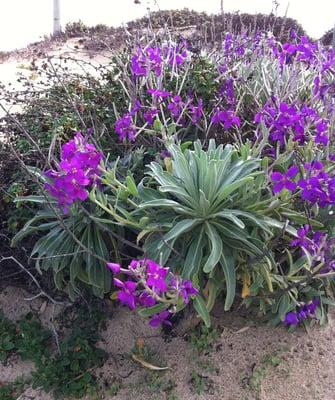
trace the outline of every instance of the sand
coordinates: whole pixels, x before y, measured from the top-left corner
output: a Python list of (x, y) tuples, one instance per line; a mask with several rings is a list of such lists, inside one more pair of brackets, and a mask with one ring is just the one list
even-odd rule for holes
[[(96, 370), (95, 374), (102, 389), (105, 399), (129, 400), (133, 399), (142, 400), (169, 399), (169, 394), (171, 399), (188, 400), (212, 399), (217, 400), (300, 400), (335, 400), (335, 323), (332, 318), (329, 324), (323, 328), (315, 326), (307, 332), (302, 328), (290, 334), (284, 327), (270, 327), (249, 316), (242, 316), (237, 312), (223, 312), (220, 306), (216, 308), (213, 320), (218, 335), (212, 348), (200, 354), (190, 342), (188, 334), (180, 336), (165, 335), (159, 330), (154, 330), (134, 312), (129, 311), (106, 300), (105, 307), (108, 317), (105, 328), (101, 333), (102, 339), (99, 345), (108, 352), (109, 358), (103, 367)], [(30, 295), (23, 290), (15, 287), (7, 287), (0, 295), (0, 307), (8, 318), (17, 319), (32, 309), (39, 313), (43, 324), (50, 328), (55, 315), (63, 310), (60, 305), (56, 307), (40, 298), (28, 303), (22, 299)], [(138, 339), (142, 339), (147, 347), (154, 353), (157, 364), (166, 365), (171, 369), (163, 372), (154, 373), (133, 360), (131, 356), (132, 348)], [(12, 356), (6, 366), (0, 366), (0, 382), (10, 382), (22, 375), (29, 375), (33, 368), (33, 364), (21, 361), (17, 356)], [(53, 400), (52, 396), (41, 391), (28, 388), (19, 400)], [(113, 382), (120, 382), (122, 386), (118, 394), (113, 397), (107, 393)], [(197, 373), (204, 387), (201, 394), (195, 393), (197, 387), (191, 377)]]

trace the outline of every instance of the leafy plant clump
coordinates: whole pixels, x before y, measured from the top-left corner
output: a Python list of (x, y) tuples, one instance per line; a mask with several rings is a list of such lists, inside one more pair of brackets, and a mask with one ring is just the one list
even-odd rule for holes
[(17, 333), (15, 324), (10, 321), (4, 316), (2, 312), (0, 312), (0, 362), (5, 363), (9, 355), (15, 350)]
[(50, 331), (43, 328), (40, 322), (32, 313), (28, 313), (28, 314), (19, 321), (18, 321), (16, 345), (15, 350), (19, 353), (23, 360), (27, 359), (35, 361), (39, 360), (48, 354), (48, 348), (47, 344), (50, 339), (52, 335)]
[(19, 354), (23, 359), (36, 360), (40, 359), (47, 354), (47, 346), (46, 345), (51, 336), (50, 332), (43, 328), (40, 322), (32, 313), (28, 313), (26, 316), (19, 320), (16, 324), (9, 320), (1, 313), (0, 316), (0, 330), (1, 334), (0, 347), (0, 362), (5, 363), (9, 355), (15, 352)]
[(71, 332), (60, 341), (55, 352), (50, 350), (51, 331), (44, 329), (39, 320), (30, 313), (25, 316), (15, 324), (1, 315), (0, 326), (1, 334), (1, 362), (5, 362), (7, 357), (12, 353), (17, 353), (25, 360), (32, 360), (35, 365), (35, 370), (29, 379), (19, 379), (17, 382), (0, 387), (0, 394), (4, 399), (12, 400), (16, 394), (22, 392), (26, 384), (30, 384), (34, 387), (42, 387), (44, 391), (53, 393), (57, 398), (72, 397), (80, 398), (86, 394), (97, 394), (98, 388), (94, 373), (95, 369), (102, 366), (107, 357), (106, 352), (95, 346), (99, 339), (98, 331), (104, 319), (104, 315), (99, 310), (94, 308), (88, 314), (87, 309), (81, 307), (76, 310), (71, 323)]
[[(92, 112), (67, 130), (53, 136), (47, 155), (41, 162), (45, 150), (34, 148), (34, 154), (43, 153), (33, 168), (28, 168), (35, 180), (36, 187), (32, 196), (17, 198), (16, 202), (33, 201), (41, 209), (13, 239), (16, 244), (27, 234), (37, 236), (32, 255), (39, 270), (52, 269), (57, 288), (67, 291), (73, 299), (86, 287), (99, 297), (115, 289), (112, 298), (150, 318), (150, 326), (171, 325), (172, 316), (191, 304), (209, 327), (211, 310), (216, 302), (222, 302), (226, 311), (237, 301), (247, 307), (257, 307), (268, 319), (291, 327), (308, 322), (326, 322), (328, 308), (333, 302), (335, 266), (333, 261), (335, 252), (334, 95), (333, 73), (335, 60), (334, 51), (292, 30), (282, 43), (274, 34), (261, 31), (237, 33), (226, 32), (215, 49), (204, 46), (199, 53), (186, 38), (163, 32), (151, 32), (152, 40), (129, 41), (128, 46), (114, 56), (112, 65), (103, 72), (104, 80), (93, 81), (111, 94), (96, 118), (91, 118), (97, 93), (91, 88), (87, 93), (87, 106)], [(66, 115), (70, 110), (79, 88), (74, 85), (73, 91), (64, 91), (67, 99)], [(79, 95), (73, 118), (87, 108)], [(92, 81), (86, 76), (84, 83)]]
[(96, 348), (94, 345), (95, 341), (90, 338), (84, 337), (78, 333), (71, 336), (61, 344), (60, 348), (61, 354), (53, 358), (49, 358), (39, 362), (36, 366), (36, 370), (33, 374), (33, 387), (42, 387), (47, 392), (51, 392), (57, 397), (73, 396), (79, 398), (88, 393), (95, 393), (97, 389), (93, 371), (97, 367), (102, 366), (106, 358), (106, 353), (101, 349)]
[(25, 378), (19, 378), (14, 381), (14, 382), (7, 384), (1, 384), (0, 387), (0, 399), (3, 400), (15, 400), (20, 397), (25, 388), (30, 382), (30, 380)]

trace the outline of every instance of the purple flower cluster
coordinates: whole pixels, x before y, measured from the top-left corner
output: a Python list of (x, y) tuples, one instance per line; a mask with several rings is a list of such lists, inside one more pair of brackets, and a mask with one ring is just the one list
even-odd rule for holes
[(182, 100), (181, 97), (182, 96), (177, 95), (173, 96), (167, 107), (174, 119), (178, 119), (182, 113), (184, 108), (185, 108), (185, 104)]
[(220, 96), (223, 97), (226, 103), (231, 106), (235, 105), (236, 101), (234, 87), (234, 80), (233, 78), (229, 78), (224, 80), (220, 87), (219, 92)]
[[(321, 76), (319, 75), (314, 79), (313, 94), (315, 97), (320, 99), (324, 102), (328, 96), (333, 99), (335, 98), (335, 82), (333, 81), (328, 82), (324, 80), (322, 74)], [(335, 74), (335, 70), (334, 69), (333, 74)]]
[(291, 166), (287, 171), (286, 173), (274, 172), (271, 175), (271, 179), (275, 182), (273, 188), (273, 192), (276, 193), (280, 192), (284, 189), (291, 191), (293, 191), (297, 188), (297, 184), (293, 180), (299, 171), (299, 168), (296, 166)]
[(115, 130), (120, 140), (123, 141), (126, 139), (133, 141), (136, 139), (136, 128), (133, 121), (133, 117), (130, 113), (126, 113), (116, 121), (115, 126)]
[(152, 70), (157, 76), (161, 76), (162, 68), (163, 61), (161, 51), (161, 49), (157, 47), (148, 47), (143, 49), (139, 47), (136, 52), (133, 56), (131, 60), (131, 71), (134, 76), (147, 76)]
[(306, 250), (313, 258), (313, 267), (321, 263), (323, 266), (320, 272), (322, 273), (335, 272), (335, 237), (329, 238), (326, 232), (316, 231), (310, 235), (311, 229), (310, 225), (305, 225), (297, 230), (297, 238), (291, 241), (291, 246), (295, 248), (301, 248), (302, 255)]
[(331, 175), (325, 171), (325, 168), (323, 163), (319, 161), (314, 161), (310, 163), (305, 163), (302, 167), (303, 177), (297, 181), (294, 180), (299, 171), (298, 167), (294, 165), (288, 168), (287, 173), (273, 172), (271, 175), (271, 179), (274, 183), (273, 188), (273, 192), (276, 193), (280, 192), (284, 189), (294, 192), (295, 190), (300, 189), (300, 195), (302, 199), (311, 203), (312, 205), (317, 204), (322, 208), (328, 206), (335, 205), (335, 176)]
[(319, 161), (315, 161), (313, 162), (304, 164), (305, 173), (305, 177), (298, 181), (298, 185), (301, 190), (301, 198), (308, 201), (312, 204), (317, 204), (321, 207), (325, 207), (331, 205), (335, 205), (335, 177), (331, 175), (325, 171), (325, 167), (323, 163)]
[(311, 132), (315, 144), (328, 145), (329, 139), (327, 132), (329, 128), (329, 124), (327, 120), (321, 118), (313, 108), (304, 105), (299, 108), (297, 105), (280, 102), (279, 105), (266, 104), (261, 111), (255, 115), (254, 122), (258, 124), (262, 122), (268, 128), (270, 133), (269, 138), (272, 142), (279, 143), (281, 147), (284, 147), (289, 137), (290, 137), (301, 145), (305, 144), (309, 139), (308, 132)]
[(302, 303), (298, 308), (296, 311), (292, 311), (287, 313), (283, 322), (287, 326), (295, 326), (299, 324), (305, 320), (309, 318), (313, 318), (316, 319), (316, 317), (315, 313), (319, 304), (319, 299), (315, 298), (310, 302), (308, 303)]
[(286, 43), (282, 46), (282, 50), (279, 54), (279, 59), (280, 65), (289, 64), (295, 60), (303, 62), (310, 64), (314, 62), (316, 58), (317, 45), (309, 40), (306, 36), (302, 36), (299, 43)]
[(149, 259), (144, 259), (140, 260), (132, 260), (127, 269), (123, 269), (119, 264), (113, 263), (108, 263), (107, 267), (115, 274), (123, 273), (127, 276), (127, 280), (123, 281), (114, 277), (114, 283), (119, 289), (117, 293), (117, 298), (122, 304), (127, 306), (132, 310), (138, 307), (151, 307), (159, 303), (166, 304), (167, 309), (160, 313), (154, 315), (150, 321), (151, 326), (156, 327), (162, 324), (169, 325), (168, 317), (174, 314), (173, 310), (179, 299), (181, 298), (185, 304), (188, 304), (190, 297), (198, 295), (198, 290), (194, 288), (191, 280), (185, 280), (178, 276), (171, 273), (167, 267), (163, 267), (154, 261)]
[(311, 229), (310, 225), (305, 225), (299, 229), (298, 228), (297, 234), (297, 238), (291, 241), (291, 246), (294, 247), (301, 248), (303, 254), (305, 249), (312, 255), (314, 256), (318, 254), (323, 246), (324, 239), (326, 234), (323, 232), (317, 232), (313, 233), (311, 238), (308, 237)]
[(160, 47), (149, 47), (143, 48), (139, 47), (136, 52), (131, 59), (131, 66), (130, 66), (132, 74), (136, 77), (144, 76), (148, 76), (151, 71), (157, 76), (161, 76), (164, 62), (164, 59), (166, 59), (167, 64), (174, 67), (182, 65), (188, 56), (188, 52), (183, 44), (182, 45), (172, 46), (166, 46), (161, 49)]
[(193, 124), (197, 124), (204, 114), (203, 109), (203, 102), (200, 98), (196, 103), (194, 98), (190, 97), (185, 101), (178, 95), (173, 96), (171, 92), (161, 89), (150, 88), (146, 90), (154, 99), (153, 103), (155, 104), (148, 107), (141, 104), (139, 100), (136, 101), (135, 106), (132, 107), (130, 111), (124, 114), (116, 120), (115, 127), (115, 131), (121, 141), (127, 140), (135, 141), (137, 134), (137, 128), (134, 121), (135, 117), (140, 117), (149, 127), (152, 126), (155, 120), (159, 115), (159, 110), (158, 105), (162, 105), (163, 109), (167, 109), (173, 120), (177, 121), (181, 124), (186, 125), (185, 117), (181, 122), (181, 116), (188, 116)]
[(167, 61), (170, 66), (180, 66), (184, 63), (188, 56), (188, 53), (185, 42), (181, 44), (176, 46), (171, 45), (163, 48), (163, 53)]
[(130, 111), (126, 113), (122, 116), (116, 120), (115, 127), (115, 131), (117, 134), (120, 140), (123, 141), (127, 139), (131, 141), (135, 141), (136, 137), (136, 127), (134, 123), (134, 117), (136, 116), (137, 112), (141, 110), (142, 106), (139, 100), (136, 100), (135, 104), (133, 106), (130, 110)]
[(93, 184), (96, 178), (100, 173), (98, 167), (103, 157), (93, 144), (88, 144), (79, 131), (73, 139), (63, 145), (61, 149), (61, 159), (58, 170), (49, 170), (44, 174), (49, 178), (51, 182), (45, 184), (45, 187), (52, 196), (57, 198), (59, 207), (63, 209), (66, 214), (70, 207), (75, 201), (87, 199), (88, 195), (87, 187)]

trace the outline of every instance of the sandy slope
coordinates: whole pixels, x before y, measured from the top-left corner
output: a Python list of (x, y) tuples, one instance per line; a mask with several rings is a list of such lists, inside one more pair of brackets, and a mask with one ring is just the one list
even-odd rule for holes
[[(35, 64), (38, 68), (45, 63), (52, 63), (57, 69), (57, 65), (64, 65), (64, 59), (66, 59), (66, 65), (71, 72), (78, 73), (90, 73), (94, 75), (95, 72), (94, 67), (109, 65), (111, 52), (107, 51), (91, 52), (85, 50), (82, 41), (82, 37), (69, 39), (63, 43), (48, 43), (48, 48), (43, 51), (39, 51), (35, 53), (31, 51), (23, 51), (13, 54), (7, 59), (0, 64), (0, 82), (7, 90), (14, 91), (20, 91), (24, 89), (23, 84), (17, 80), (22, 76), (26, 77), (33, 87), (39, 91), (41, 81), (32, 68)], [(20, 106), (12, 107), (2, 99), (0, 87), (0, 98), (1, 104), (7, 108), (9, 112), (20, 112)], [(5, 115), (4, 111), (0, 108), (0, 118)], [(85, 63), (89, 60), (89, 64)]]

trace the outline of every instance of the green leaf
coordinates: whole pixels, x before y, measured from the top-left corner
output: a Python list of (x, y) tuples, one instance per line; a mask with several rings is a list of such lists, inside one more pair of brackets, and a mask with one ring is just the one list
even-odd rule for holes
[(222, 290), (223, 289), (222, 285), (222, 281), (218, 280), (218, 277), (214, 276), (213, 278), (211, 277), (208, 282), (208, 295), (207, 304), (206, 306), (209, 311), (210, 312), (215, 304), (215, 302), (218, 296)]
[(183, 220), (179, 222), (164, 236), (164, 240), (167, 242), (176, 238), (186, 233), (199, 224), (200, 220), (196, 219), (183, 219)]
[[(14, 203), (29, 202), (40, 204), (45, 204), (47, 203), (47, 199), (44, 196), (40, 195), (31, 195), (29, 196), (19, 196), (14, 199)], [(55, 202), (50, 199), (52, 204), (53, 203)]]
[(264, 217), (264, 220), (269, 226), (284, 230), (286, 232), (290, 233), (292, 236), (297, 237), (297, 230), (289, 225), (283, 223), (272, 218), (268, 217)]
[(287, 293), (283, 295), (282, 295), (279, 301), (278, 317), (279, 317), (281, 321), (284, 320), (286, 313), (291, 309), (290, 298), (288, 294)]
[(127, 187), (130, 193), (134, 196), (138, 196), (138, 192), (134, 179), (131, 175), (127, 175), (126, 179)]
[(193, 239), (191, 243), (188, 248), (187, 254), (185, 260), (183, 264), (183, 269), (182, 274), (183, 278), (187, 279), (191, 279), (194, 275), (198, 273), (202, 259), (203, 254), (203, 250), (205, 243), (203, 236), (203, 227), (199, 233), (195, 234)]
[(206, 229), (206, 233), (208, 237), (211, 249), (210, 254), (203, 268), (204, 273), (208, 273), (212, 271), (219, 261), (222, 254), (222, 247), (223, 249), (222, 241), (217, 231), (212, 225), (207, 222), (205, 222)]
[(235, 264), (235, 260), (233, 256), (229, 251), (225, 251), (222, 255), (220, 263), (225, 277), (226, 285), (227, 292), (225, 301), (224, 310), (228, 311), (232, 305), (235, 297), (236, 289), (236, 277)]
[(219, 217), (227, 219), (231, 221), (240, 228), (243, 229), (245, 228), (245, 225), (242, 220), (241, 220), (237, 217), (229, 210), (225, 210), (217, 213), (213, 215), (213, 218)]
[(193, 300), (193, 305), (195, 309), (205, 324), (206, 327), (210, 327), (211, 326), (211, 322), (209, 312), (203, 299), (200, 295), (197, 295)]
[(211, 208), (212, 211), (215, 212), (222, 202), (224, 200), (232, 193), (242, 186), (250, 182), (255, 178), (248, 176), (232, 183), (226, 186), (224, 186), (224, 189), (219, 192)]
[(146, 318), (158, 313), (166, 309), (167, 308), (167, 304), (161, 303), (152, 307), (139, 309), (138, 312), (140, 316)]

